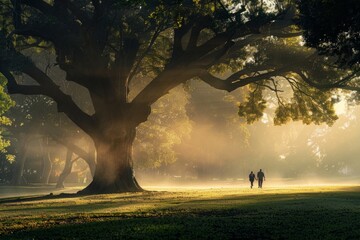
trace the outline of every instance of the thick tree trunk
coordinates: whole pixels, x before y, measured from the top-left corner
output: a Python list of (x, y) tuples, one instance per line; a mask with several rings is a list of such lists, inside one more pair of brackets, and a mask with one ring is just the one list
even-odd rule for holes
[(93, 180), (88, 187), (77, 193), (82, 194), (116, 193), (125, 192), (138, 192), (143, 190), (136, 181), (132, 167), (132, 147), (135, 136), (135, 128), (124, 129), (120, 137), (104, 140), (104, 138), (98, 139), (94, 139), (97, 155), (97, 162)]

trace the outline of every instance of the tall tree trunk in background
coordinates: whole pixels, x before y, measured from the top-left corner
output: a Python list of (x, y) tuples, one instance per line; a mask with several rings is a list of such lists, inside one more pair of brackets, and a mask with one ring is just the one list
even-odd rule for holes
[[(40, 141), (40, 145), (42, 158), (42, 174), (41, 179), (43, 184), (49, 184), (49, 180), (51, 175), (53, 165), (51, 160), (51, 156), (48, 145), (48, 139), (47, 137)], [(45, 144), (45, 148), (44, 146)]]
[(49, 182), (52, 170), (53, 165), (51, 159), (50, 153), (47, 153), (46, 155), (42, 157), (43, 161), (43, 165), (42, 178), (42, 183), (47, 185)]
[(95, 148), (93, 148), (91, 147), (88, 152), (88, 157), (85, 159), (83, 160), (88, 164), (90, 172), (92, 177), (94, 177), (95, 173), (96, 165), (96, 152)]
[(13, 176), (11, 181), (12, 185), (20, 185), (25, 184), (27, 183), (23, 175), (25, 162), (27, 158), (28, 148), (28, 136), (25, 134), (21, 133), (19, 136), (19, 144), (17, 157), (15, 161)]
[(64, 188), (64, 183), (66, 178), (71, 172), (74, 161), (72, 160), (73, 152), (71, 150), (67, 149), (66, 160), (64, 168), (62, 172), (59, 177), (58, 181), (57, 182), (56, 188)]
[(57, 133), (52, 132), (51, 135), (54, 140), (63, 145), (67, 148), (67, 150), (72, 152), (72, 153), (77, 155), (80, 159), (81, 158), (88, 164), (91, 175), (93, 177), (95, 172), (96, 162), (96, 152), (95, 148), (91, 147), (90, 146), (88, 152), (87, 152), (82, 148), (74, 144), (69, 140)]

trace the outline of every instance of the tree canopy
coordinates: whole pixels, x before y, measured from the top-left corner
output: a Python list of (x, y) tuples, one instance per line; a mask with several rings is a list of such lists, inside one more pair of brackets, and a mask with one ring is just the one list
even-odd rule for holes
[(298, 2), (300, 14), (299, 23), (304, 30), (304, 37), (308, 46), (317, 48), (322, 54), (326, 54), (337, 57), (337, 63), (342, 67), (359, 65), (360, 57), (360, 2), (356, 0), (345, 0), (341, 1), (333, 0), (302, 0)]

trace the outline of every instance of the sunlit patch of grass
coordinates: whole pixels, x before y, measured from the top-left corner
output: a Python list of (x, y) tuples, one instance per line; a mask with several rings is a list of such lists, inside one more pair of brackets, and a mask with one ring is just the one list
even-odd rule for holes
[(199, 189), (163, 189), (156, 191), (137, 193), (113, 194), (27, 201), (0, 203), (0, 238), (9, 239), (20, 239), (30, 236), (35, 239), (48, 239), (48, 237), (62, 239), (89, 239), (130, 237), (144, 239), (148, 238), (185, 239), (196, 239), (239, 238), (248, 239), (252, 238), (283, 239), (290, 235), (293, 239), (331, 239), (331, 236), (338, 236), (342, 239), (360, 239), (360, 186), (325, 186), (309, 187), (296, 186), (292, 187), (256, 189), (234, 188)]

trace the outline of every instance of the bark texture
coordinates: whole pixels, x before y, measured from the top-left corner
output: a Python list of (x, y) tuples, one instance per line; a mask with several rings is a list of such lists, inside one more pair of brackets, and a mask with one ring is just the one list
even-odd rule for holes
[(135, 128), (130, 128), (124, 129), (123, 127), (122, 136), (118, 138), (102, 139), (95, 139), (95, 145), (97, 152), (97, 162), (93, 180), (88, 187), (77, 193), (82, 194), (114, 193), (127, 192), (133, 192), (144, 191), (139, 185), (134, 175), (132, 164), (132, 146), (135, 136)]

